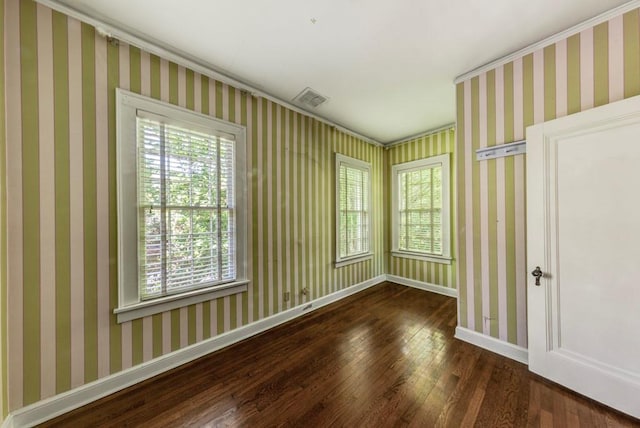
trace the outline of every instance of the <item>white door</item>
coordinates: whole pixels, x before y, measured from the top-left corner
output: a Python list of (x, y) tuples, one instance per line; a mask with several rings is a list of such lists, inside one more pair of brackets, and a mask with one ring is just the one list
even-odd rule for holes
[[(527, 231), (529, 367), (531, 371), (630, 415), (640, 418), (640, 96), (527, 128)], [(531, 273), (539, 266), (543, 274), (539, 286)]]

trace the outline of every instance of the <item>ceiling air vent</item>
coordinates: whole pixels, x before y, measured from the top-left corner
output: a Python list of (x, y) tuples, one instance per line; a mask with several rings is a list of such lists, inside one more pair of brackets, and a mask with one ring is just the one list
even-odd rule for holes
[(320, 94), (311, 88), (307, 87), (294, 98), (293, 101), (301, 105), (312, 108), (315, 108), (322, 104), (328, 100), (328, 98)]

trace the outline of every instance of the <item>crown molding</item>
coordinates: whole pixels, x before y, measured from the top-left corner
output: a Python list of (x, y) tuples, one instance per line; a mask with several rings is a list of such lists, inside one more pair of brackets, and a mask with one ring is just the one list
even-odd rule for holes
[(439, 133), (443, 131), (450, 130), (455, 130), (456, 125), (455, 123), (451, 123), (437, 128), (432, 129), (407, 137), (398, 140), (383, 144), (386, 149), (388, 149), (394, 146), (403, 144), (420, 138), (425, 137)]
[(138, 33), (134, 30), (125, 28), (109, 22), (106, 17), (94, 16), (64, 4), (57, 0), (35, 0), (36, 2), (94, 27), (99, 34), (104, 37), (110, 37), (137, 47), (145, 51), (209, 77), (215, 80), (234, 87), (255, 97), (261, 97), (282, 105), (289, 109), (317, 120), (375, 146), (382, 147), (382, 143), (370, 137), (363, 135), (335, 122), (294, 105), (287, 101), (266, 92), (238, 78), (232, 76), (228, 73), (185, 52), (168, 46), (161, 42)]
[(526, 47), (517, 51), (462, 74), (455, 78), (454, 83), (457, 84), (508, 63), (518, 58), (525, 56), (545, 47), (565, 39), (584, 30), (595, 26), (634, 9), (640, 7), (640, 0), (633, 0), (596, 16)]

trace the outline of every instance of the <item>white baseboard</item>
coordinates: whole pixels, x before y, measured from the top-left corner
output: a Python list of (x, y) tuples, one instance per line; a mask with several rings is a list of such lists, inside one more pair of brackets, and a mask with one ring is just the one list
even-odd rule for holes
[(419, 281), (407, 278), (394, 275), (387, 274), (386, 277), (387, 281), (393, 282), (399, 284), (414, 288), (423, 290), (456, 298), (458, 297), (458, 293), (456, 289), (441, 286), (429, 283)]
[(272, 328), (385, 281), (385, 274), (328, 295), (212, 338), (162, 356), (155, 359), (95, 381), (69, 391), (27, 406), (9, 414), (2, 425), (3, 428), (24, 427), (29, 427), (46, 421), (128, 387), (213, 352)]
[(3, 428), (13, 428), (14, 426), (13, 419), (13, 415), (11, 414), (9, 414), (4, 420), (1, 426)]
[(455, 333), (455, 338), (459, 339), (485, 349), (522, 363), (528, 366), (528, 349), (508, 343), (503, 341), (474, 331), (457, 325)]

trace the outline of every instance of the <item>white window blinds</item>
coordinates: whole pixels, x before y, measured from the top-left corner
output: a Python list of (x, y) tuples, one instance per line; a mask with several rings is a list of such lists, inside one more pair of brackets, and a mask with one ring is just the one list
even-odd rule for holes
[(368, 253), (370, 248), (369, 191), (370, 187), (369, 178), (370, 173), (368, 167), (353, 164), (341, 157), (338, 161), (338, 217), (337, 221), (338, 229), (337, 237), (338, 241), (338, 260)]
[(187, 124), (174, 123), (138, 110), (137, 120), (138, 222), (138, 275), (139, 293), (141, 300), (162, 296), (182, 291), (232, 281), (236, 278), (235, 240), (236, 236), (236, 217), (234, 195), (234, 139), (205, 132)]
[(442, 167), (439, 165), (416, 170), (398, 173), (399, 197), (399, 230), (398, 249), (406, 251), (439, 255), (443, 255), (442, 210), (443, 205), (442, 190)]

